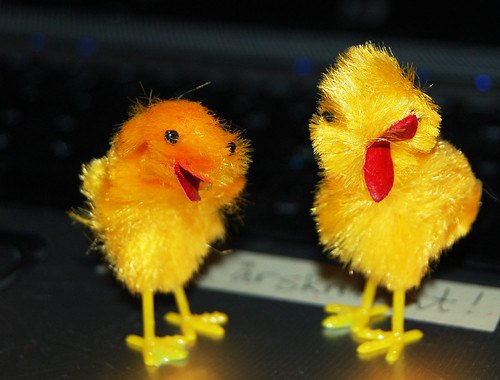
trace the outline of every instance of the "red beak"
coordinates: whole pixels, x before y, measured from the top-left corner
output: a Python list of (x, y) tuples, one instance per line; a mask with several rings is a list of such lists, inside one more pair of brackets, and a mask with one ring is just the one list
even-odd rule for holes
[(174, 167), (174, 173), (187, 198), (191, 201), (196, 202), (201, 200), (199, 193), (199, 187), (201, 182), (208, 183), (212, 183), (209, 179), (205, 178), (198, 174), (190, 170), (184, 165), (180, 162), (177, 162)]
[(372, 198), (376, 202), (380, 202), (387, 196), (393, 187), (394, 179), (394, 171), (390, 148), (390, 142), (407, 140), (413, 138), (417, 130), (418, 122), (416, 115), (411, 114), (406, 117), (394, 123), (374, 142), (368, 146), (365, 156), (365, 162), (363, 168), (364, 177), (367, 188)]

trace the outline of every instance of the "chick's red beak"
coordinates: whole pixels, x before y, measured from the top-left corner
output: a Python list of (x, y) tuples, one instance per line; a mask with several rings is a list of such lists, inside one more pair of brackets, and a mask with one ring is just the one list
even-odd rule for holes
[(191, 201), (196, 202), (201, 200), (199, 193), (199, 188), (201, 182), (210, 184), (212, 181), (193, 171), (188, 169), (185, 164), (180, 163), (182, 162), (177, 162), (174, 166), (174, 173), (183, 191), (187, 198)]
[(415, 114), (411, 114), (406, 117), (394, 123), (374, 142), (368, 146), (365, 156), (365, 162), (363, 167), (363, 171), (366, 185), (372, 199), (376, 202), (382, 201), (389, 193), (393, 187), (394, 179), (394, 171), (390, 148), (390, 142), (407, 140), (413, 138), (416, 133), (418, 125), (418, 120)]

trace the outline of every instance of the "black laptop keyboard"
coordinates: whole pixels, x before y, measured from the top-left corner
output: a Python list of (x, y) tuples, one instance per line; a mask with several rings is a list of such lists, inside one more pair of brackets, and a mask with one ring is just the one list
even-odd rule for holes
[[(254, 148), (253, 161), (249, 175), (248, 196), (249, 203), (246, 212), (246, 229), (257, 236), (316, 244), (316, 236), (309, 211), (317, 178), (317, 170), (309, 140), (308, 121), (315, 108), (317, 96), (316, 86), (322, 67), (305, 79), (290, 71), (219, 69), (212, 65), (207, 69), (189, 69), (182, 65), (163, 64), (154, 68), (117, 62), (99, 62), (81, 58), (72, 60), (38, 56), (34, 53), (0, 54), (0, 200), (54, 207), (66, 210), (81, 204), (78, 175), (82, 163), (106, 154), (110, 137), (127, 115), (128, 108), (134, 98), (148, 96), (150, 92), (163, 98), (174, 97), (207, 81), (211, 81), (210, 85), (186, 96), (193, 100), (199, 100), (235, 126), (242, 129)], [(500, 194), (500, 104), (492, 93), (485, 95), (472, 88), (461, 93), (435, 86), (435, 101), (442, 106), (444, 136), (462, 149), (470, 159), (473, 169), (491, 191)], [(498, 237), (493, 234), (492, 224), (498, 226), (499, 202), (485, 194), (481, 214), (470, 236), (458, 244), (452, 262), (497, 271), (500, 267), (497, 252)]]

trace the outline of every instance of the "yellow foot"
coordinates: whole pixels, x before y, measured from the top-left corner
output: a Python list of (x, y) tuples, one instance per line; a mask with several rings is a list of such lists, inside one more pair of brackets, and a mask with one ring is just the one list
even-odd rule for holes
[(357, 352), (362, 355), (368, 355), (382, 351), (387, 350), (386, 361), (393, 364), (399, 357), (405, 345), (418, 341), (422, 338), (423, 334), (420, 330), (412, 330), (401, 333), (398, 333), (391, 331), (373, 330), (365, 327), (357, 332), (356, 336), (363, 339), (368, 339), (371, 340), (362, 344), (357, 348)]
[(155, 337), (146, 339), (136, 335), (130, 335), (125, 339), (129, 347), (135, 350), (142, 351), (145, 364), (149, 366), (159, 366), (166, 363), (183, 361), (187, 358), (188, 352), (184, 347), (187, 343), (182, 335), (177, 336)]
[(358, 307), (346, 305), (334, 304), (330, 304), (325, 306), (325, 312), (333, 314), (323, 320), (323, 326), (327, 328), (338, 328), (347, 326), (351, 326), (351, 331), (356, 332), (366, 327), (372, 317), (386, 314), (389, 309), (387, 305), (378, 305), (371, 307)]
[[(170, 312), (165, 315), (166, 322), (179, 326), (183, 329), (183, 333), (187, 336), (190, 336), (194, 341), (196, 338), (196, 333), (215, 339), (219, 339), (223, 337), (225, 333), (224, 328), (220, 325), (226, 323), (228, 319), (227, 315), (221, 312), (205, 313), (198, 315), (191, 314), (184, 316), (174, 312)], [(189, 331), (193, 332), (190, 335)]]

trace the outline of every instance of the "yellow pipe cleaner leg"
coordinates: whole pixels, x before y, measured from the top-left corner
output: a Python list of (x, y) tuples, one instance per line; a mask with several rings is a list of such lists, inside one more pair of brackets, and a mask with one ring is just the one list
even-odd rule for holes
[(153, 351), (155, 332), (154, 302), (154, 296), (152, 291), (146, 291), (142, 293), (142, 308), (143, 322), (144, 344), (143, 351), (144, 359), (145, 363), (149, 364), (154, 362)]
[(165, 315), (165, 319), (170, 323), (179, 326), (188, 343), (193, 343), (196, 341), (197, 333), (212, 338), (217, 339), (222, 338), (225, 334), (224, 328), (219, 325), (226, 323), (228, 319), (227, 315), (221, 312), (205, 313), (198, 315), (193, 315), (190, 310), (189, 304), (184, 289), (180, 288), (174, 291), (174, 295), (177, 305), (179, 313), (170, 312)]
[(196, 333), (190, 323), (192, 316), (189, 304), (185, 292), (183, 288), (180, 288), (174, 291), (174, 295), (179, 313), (180, 317), (180, 325), (182, 333), (185, 337), (187, 342), (193, 344), (196, 340)]
[[(377, 283), (374, 279), (369, 278), (366, 282), (362, 297), (361, 310), (360, 317), (356, 320), (352, 326), (351, 330), (355, 333), (368, 325), (370, 317), (372, 316), (372, 309), (375, 296), (377, 289)], [(381, 313), (384, 313), (389, 309), (385, 307)], [(376, 314), (381, 314), (377, 312)]]
[(157, 337), (155, 333), (154, 298), (153, 291), (143, 291), (142, 295), (143, 337), (132, 335), (127, 336), (126, 341), (129, 347), (136, 350), (142, 351), (144, 363), (149, 366), (158, 366), (170, 362), (183, 360), (187, 357), (188, 353), (183, 347), (182, 340), (175, 336)]
[(423, 333), (419, 330), (413, 330), (406, 332), (404, 330), (404, 320), (405, 298), (405, 290), (394, 291), (393, 298), (392, 330), (394, 337), (394, 344), (390, 347), (385, 359), (390, 363), (395, 362), (399, 357), (405, 345), (419, 340), (423, 337)]
[(405, 290), (396, 290), (393, 294), (393, 312), (391, 321), (392, 325), (392, 331), (371, 330), (367, 329), (367, 334), (363, 337), (367, 338), (371, 336), (371, 341), (364, 343), (358, 347), (357, 351), (361, 354), (370, 354), (387, 348), (386, 361), (393, 364), (399, 357), (405, 345), (417, 341), (422, 338), (423, 334), (418, 330), (404, 331), (404, 320), (405, 294)]
[(323, 326), (327, 328), (338, 328), (347, 326), (351, 326), (351, 330), (356, 333), (365, 328), (368, 324), (371, 317), (386, 314), (389, 308), (385, 305), (372, 306), (374, 301), (377, 288), (377, 282), (374, 280), (369, 278), (366, 282), (362, 297), (361, 305), (358, 307), (348, 305), (336, 304), (329, 304), (325, 306), (325, 312), (333, 314), (323, 320)]

